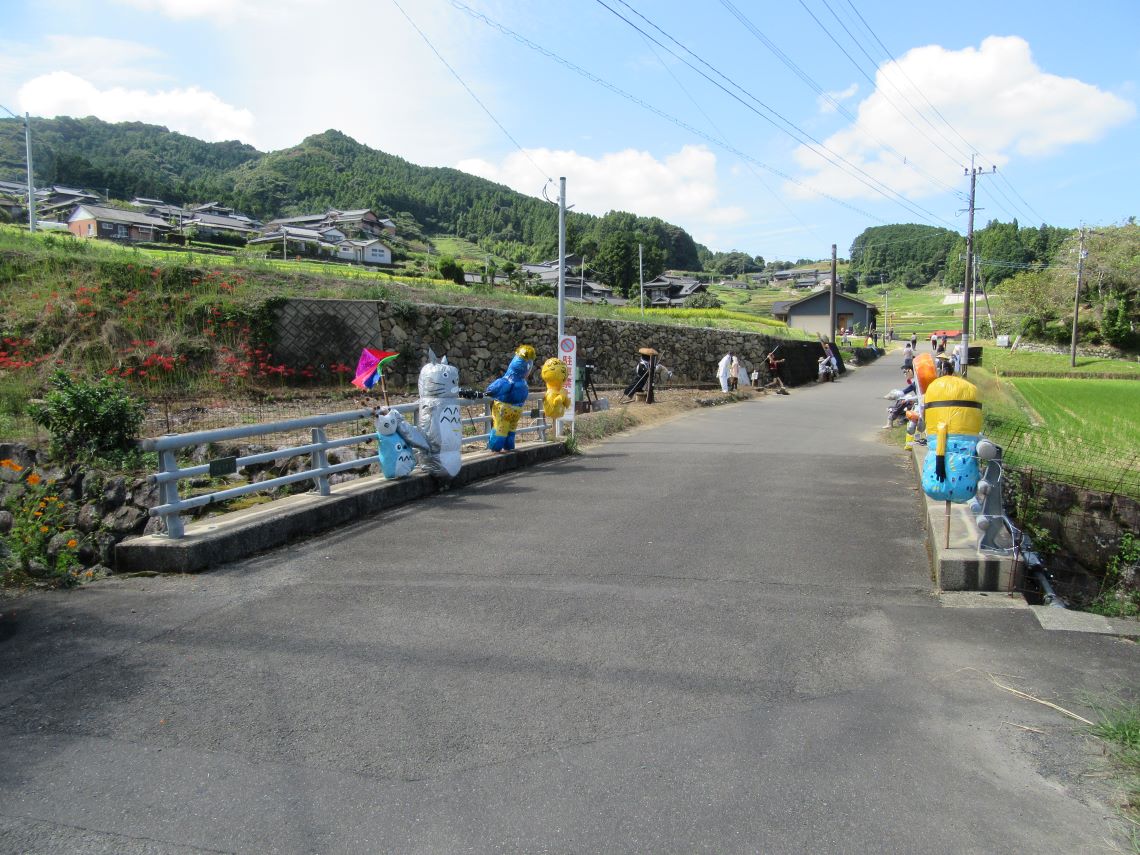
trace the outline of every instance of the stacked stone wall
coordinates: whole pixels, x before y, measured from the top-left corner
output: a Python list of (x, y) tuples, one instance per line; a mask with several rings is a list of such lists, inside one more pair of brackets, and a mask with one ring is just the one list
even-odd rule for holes
[[(387, 374), (389, 386), (413, 389), (428, 348), (459, 366), (464, 386), (480, 387), (501, 374), (515, 348), (524, 342), (535, 346), (540, 361), (556, 354), (557, 320), (551, 315), (478, 308), (394, 303), (385, 301), (289, 300), (278, 309), (275, 326), (274, 360), (299, 369), (309, 364), (317, 368), (352, 359), (366, 346), (401, 352)], [(778, 346), (786, 382), (795, 385), (815, 380), (821, 347), (817, 342), (788, 340), (760, 334), (719, 329), (659, 325), (596, 319), (566, 318), (564, 331), (578, 338), (579, 364), (593, 364), (595, 383), (624, 385), (632, 374), (640, 347), (652, 347), (660, 353), (660, 360), (674, 372), (674, 382), (715, 383), (717, 365), (725, 353), (739, 354), (748, 369), (756, 365), (766, 378), (765, 355)]]

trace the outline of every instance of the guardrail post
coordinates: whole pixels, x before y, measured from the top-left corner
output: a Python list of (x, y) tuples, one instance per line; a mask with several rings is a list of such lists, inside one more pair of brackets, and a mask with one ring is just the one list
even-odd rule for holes
[(325, 448), (327, 441), (325, 430), (321, 427), (316, 427), (311, 430), (312, 443), (322, 445), (312, 452), (312, 468), (316, 473), (316, 480), (319, 494), (326, 497), (331, 493), (328, 475), (324, 473), (328, 463)]
[[(167, 534), (170, 538), (177, 539), (184, 536), (184, 525), (178, 510), (160, 515), (165, 525)], [(171, 480), (159, 484), (159, 496), (162, 504), (177, 504), (180, 500), (177, 480)], [(163, 450), (159, 456), (161, 472), (175, 472), (178, 468), (174, 450)]]

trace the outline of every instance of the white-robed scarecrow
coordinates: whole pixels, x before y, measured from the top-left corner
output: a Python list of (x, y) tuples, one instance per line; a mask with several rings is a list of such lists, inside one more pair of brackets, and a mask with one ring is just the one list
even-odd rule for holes
[(722, 391), (726, 393), (729, 391), (729, 386), (730, 368), (732, 360), (732, 354), (726, 354), (721, 360), (718, 365), (718, 370), (717, 375)]

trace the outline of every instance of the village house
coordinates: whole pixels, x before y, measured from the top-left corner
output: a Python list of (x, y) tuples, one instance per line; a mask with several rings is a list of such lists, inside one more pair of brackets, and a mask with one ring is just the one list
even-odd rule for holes
[(106, 239), (135, 242), (140, 241), (155, 241), (172, 229), (164, 220), (146, 214), (88, 204), (82, 204), (77, 207), (67, 220), (67, 229), (77, 237)]
[(335, 227), (345, 234), (346, 238), (365, 240), (382, 237), (386, 234), (395, 236), (396, 230), (395, 223), (389, 219), (382, 219), (374, 212), (369, 209), (345, 210), (330, 209), (321, 214), (311, 214), (275, 219), (266, 224), (266, 229), (273, 230), (285, 226), (315, 229), (319, 230), (323, 227)]
[[(779, 301), (773, 304), (771, 310), (773, 317), (791, 327), (804, 330), (808, 333), (830, 335), (830, 293), (827, 287), (794, 301)], [(836, 329), (857, 328), (864, 330), (877, 325), (878, 307), (847, 294), (837, 293), (835, 297)]]
[(651, 280), (644, 283), (644, 289), (646, 305), (658, 308), (681, 307), (689, 297), (707, 290), (707, 284), (695, 278), (663, 273)]
[[(354, 239), (349, 237), (340, 228), (318, 222), (312, 228), (286, 224), (281, 220), (271, 221), (278, 224), (276, 228), (248, 241), (249, 246), (264, 246), (272, 254), (278, 246), (283, 257), (293, 254), (323, 255), (340, 261), (376, 265), (388, 265), (392, 263), (392, 249), (377, 238)], [(306, 218), (288, 218), (293, 222), (307, 222)]]
[[(570, 301), (590, 304), (603, 302), (616, 305), (624, 305), (628, 301), (616, 295), (612, 288), (601, 282), (587, 278), (588, 267), (581, 256), (569, 254), (565, 258), (566, 271), (564, 285), (564, 298)], [(554, 259), (542, 262), (525, 264), (520, 266), (521, 271), (531, 280), (536, 280), (550, 287), (553, 293), (557, 294), (559, 273), (558, 260)]]

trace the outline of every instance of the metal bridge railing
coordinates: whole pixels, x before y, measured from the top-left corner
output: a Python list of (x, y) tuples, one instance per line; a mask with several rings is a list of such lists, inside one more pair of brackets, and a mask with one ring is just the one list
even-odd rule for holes
[[(330, 426), (374, 417), (372, 409), (359, 409), (333, 414), (321, 414), (288, 420), (162, 436), (141, 440), (140, 447), (159, 454), (159, 472), (148, 477), (148, 483), (158, 485), (160, 502), (148, 512), (163, 519), (168, 537), (177, 539), (185, 535), (182, 513), (206, 506), (304, 481), (312, 481), (316, 492), (326, 496), (331, 494), (329, 476), (379, 463), (378, 453), (337, 464), (328, 463), (328, 453), (336, 449), (369, 443), (375, 439), (375, 433), (371, 432), (330, 440), (325, 433)], [(310, 430), (311, 442), (243, 456), (216, 459), (203, 464), (180, 467), (177, 458), (181, 450), (203, 445), (292, 432)], [(305, 455), (309, 457), (309, 467), (303, 471), (184, 498), (179, 494), (179, 482), (185, 479), (229, 475), (247, 467)], [(534, 433), (544, 442), (549, 427), (542, 413), (541, 394), (532, 394), (524, 406), (524, 416), (531, 424), (520, 423), (515, 435)], [(489, 435), (491, 400), (484, 399), (482, 415), (462, 418), (463, 429), (485, 428), (482, 432), (463, 436), (463, 444), (485, 442)], [(390, 407), (415, 421), (418, 413), (418, 402)]]

